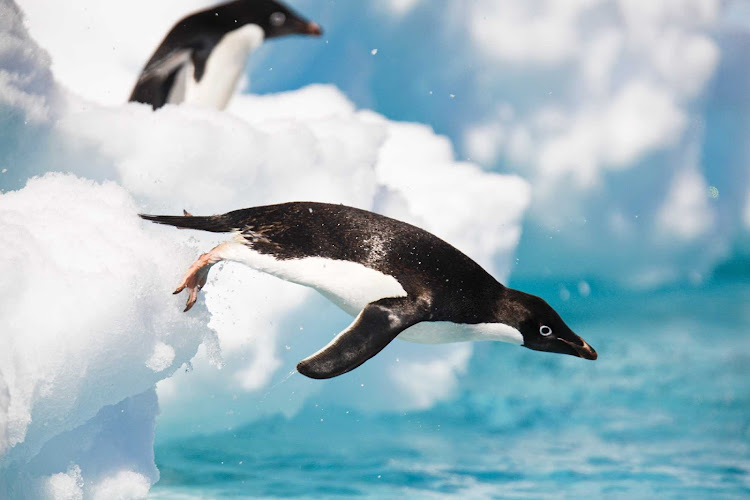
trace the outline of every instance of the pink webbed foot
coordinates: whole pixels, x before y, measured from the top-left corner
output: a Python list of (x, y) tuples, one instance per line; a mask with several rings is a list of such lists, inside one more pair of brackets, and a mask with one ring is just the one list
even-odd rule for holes
[(189, 289), (189, 294), (184, 312), (186, 312), (191, 309), (197, 300), (199, 291), (205, 286), (211, 266), (220, 260), (212, 249), (212, 252), (202, 254), (197, 261), (193, 263), (184, 276), (182, 281), (172, 294), (178, 294), (185, 289)]

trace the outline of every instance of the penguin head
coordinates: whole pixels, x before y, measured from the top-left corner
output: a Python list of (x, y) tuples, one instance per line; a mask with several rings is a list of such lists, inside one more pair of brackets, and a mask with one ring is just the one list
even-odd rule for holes
[(266, 39), (295, 34), (319, 36), (322, 34), (322, 30), (318, 24), (310, 21), (302, 17), (284, 5), (274, 0), (255, 0), (246, 3), (254, 19), (251, 21), (257, 24), (264, 30), (264, 34)]
[(504, 317), (512, 318), (511, 322), (515, 324), (517, 329), (523, 337), (523, 346), (533, 350), (567, 354), (591, 360), (596, 360), (598, 356), (595, 350), (586, 342), (572, 331), (553, 308), (545, 301), (539, 297), (515, 290), (507, 289), (510, 296), (502, 313)]

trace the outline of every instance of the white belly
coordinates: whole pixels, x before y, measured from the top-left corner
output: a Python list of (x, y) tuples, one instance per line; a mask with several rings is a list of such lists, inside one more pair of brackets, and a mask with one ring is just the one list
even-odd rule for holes
[(223, 246), (219, 254), (223, 259), (238, 262), (285, 280), (314, 288), (350, 315), (355, 316), (369, 303), (388, 297), (404, 297), (408, 294), (394, 277), (353, 262), (313, 257), (283, 260), (277, 259), (270, 255), (257, 252), (242, 243), (230, 243)]
[(523, 337), (518, 330), (510, 326), (499, 323), (459, 324), (448, 322), (423, 322), (415, 325), (402, 332), (397, 338), (411, 342), (426, 344), (438, 344), (471, 341), (499, 341), (522, 345)]
[[(227, 33), (214, 48), (207, 61), (204, 73), (200, 81), (196, 82), (194, 76), (194, 69), (192, 63), (186, 65), (176, 79), (180, 80), (181, 88), (175, 85), (176, 90), (170, 93), (170, 102), (175, 102), (171, 97), (183, 97), (187, 103), (224, 109), (235, 92), (238, 83), (244, 71), (248, 57), (253, 50), (262, 44), (264, 37), (263, 29), (254, 24), (248, 24), (237, 30)], [(183, 87), (184, 91), (180, 92)]]
[[(383, 298), (408, 296), (401, 284), (393, 277), (354, 262), (334, 260), (317, 257), (281, 260), (267, 254), (260, 253), (239, 242), (228, 242), (221, 245), (219, 254), (222, 259), (237, 262), (288, 281), (313, 288), (350, 315), (356, 317), (367, 304)], [(436, 344), (469, 341), (487, 340), (523, 344), (523, 338), (519, 331), (512, 327), (499, 323), (459, 324), (448, 322), (422, 322), (409, 328), (401, 333), (397, 338), (415, 343)]]

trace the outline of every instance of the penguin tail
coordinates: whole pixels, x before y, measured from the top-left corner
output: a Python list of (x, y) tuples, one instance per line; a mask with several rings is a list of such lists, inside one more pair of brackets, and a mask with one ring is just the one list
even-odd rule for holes
[(182, 229), (192, 229), (218, 233), (225, 232), (230, 232), (237, 229), (236, 225), (225, 215), (199, 216), (193, 216), (186, 211), (182, 211), (186, 214), (181, 216), (138, 214), (142, 219), (151, 221), (160, 224), (172, 226)]

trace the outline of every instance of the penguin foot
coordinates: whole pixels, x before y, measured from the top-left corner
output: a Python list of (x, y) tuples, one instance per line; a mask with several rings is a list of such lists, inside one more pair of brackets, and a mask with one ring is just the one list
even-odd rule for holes
[(199, 291), (205, 286), (210, 268), (222, 259), (219, 254), (218, 250), (221, 244), (207, 253), (202, 254), (191, 266), (185, 274), (181, 282), (172, 294), (178, 294), (188, 288), (189, 294), (183, 313), (191, 309), (197, 300)]

